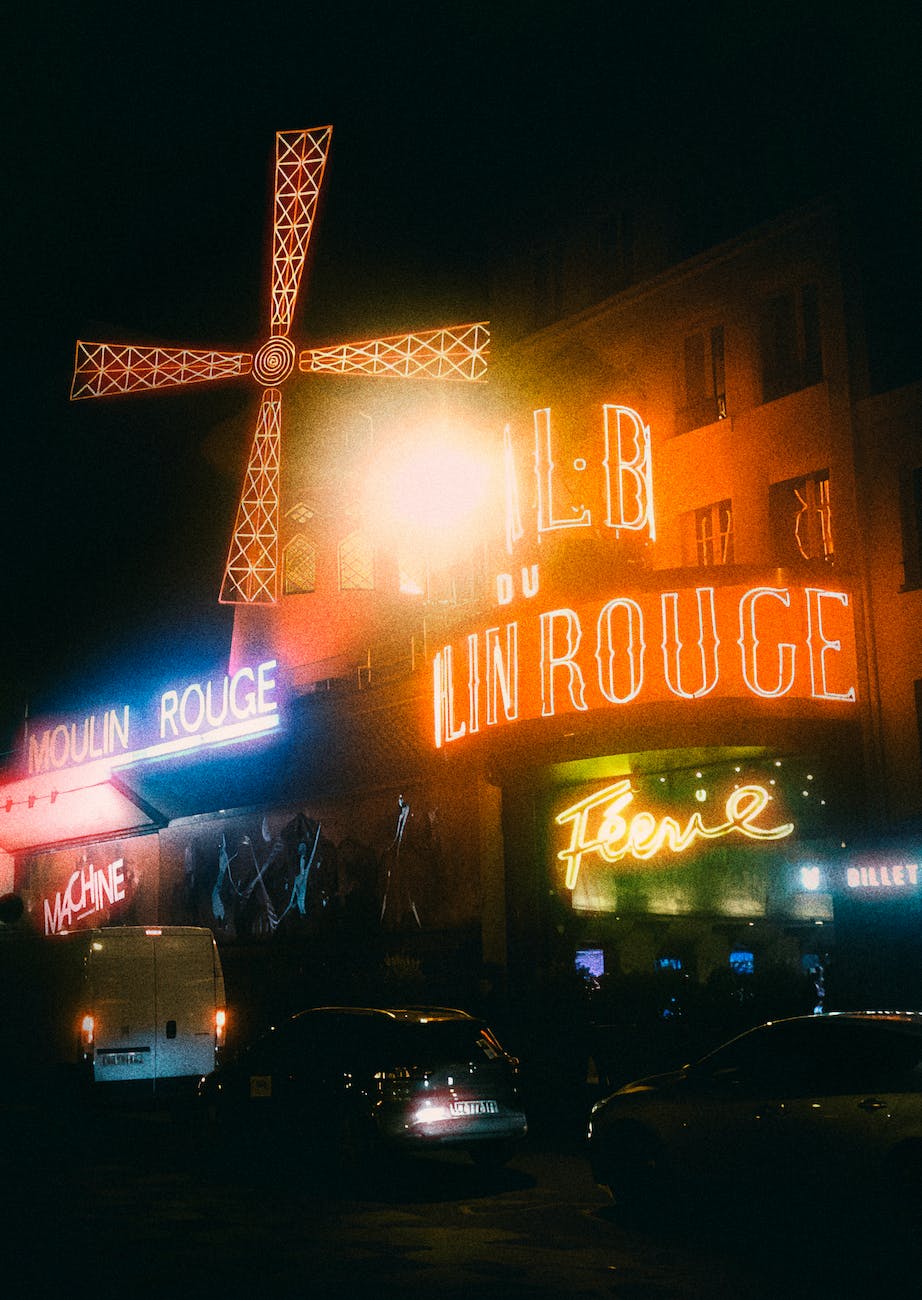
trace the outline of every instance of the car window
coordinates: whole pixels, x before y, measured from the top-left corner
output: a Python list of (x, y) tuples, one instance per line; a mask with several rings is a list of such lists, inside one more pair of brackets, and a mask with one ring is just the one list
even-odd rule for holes
[(829, 1035), (831, 1047), (826, 1064), (828, 1075), (826, 1091), (830, 1093), (852, 1093), (906, 1091), (922, 1091), (922, 1036), (911, 1028), (897, 1022), (873, 1021), (840, 1021), (830, 1018), (829, 1023), (837, 1031)]
[(423, 1023), (406, 1022), (393, 1024), (385, 1046), (387, 1063), (422, 1068), (450, 1063), (458, 1064), (494, 1060), (502, 1055), (502, 1050), (490, 1031), (475, 1021), (430, 1021)]
[(810, 1019), (783, 1021), (757, 1028), (716, 1050), (694, 1067), (691, 1076), (704, 1086), (737, 1092), (791, 1097), (812, 1095), (825, 1096), (877, 1091), (922, 1090), (922, 1037), (896, 1023), (855, 1021), (830, 1017), (815, 1017)]

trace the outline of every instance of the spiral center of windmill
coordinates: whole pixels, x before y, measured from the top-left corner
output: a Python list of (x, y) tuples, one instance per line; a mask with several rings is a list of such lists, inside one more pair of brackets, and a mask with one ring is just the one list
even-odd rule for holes
[(288, 378), (295, 367), (296, 353), (294, 344), (289, 338), (282, 336), (273, 336), (262, 345), (254, 356), (253, 373), (256, 380), (263, 385), (278, 385)]

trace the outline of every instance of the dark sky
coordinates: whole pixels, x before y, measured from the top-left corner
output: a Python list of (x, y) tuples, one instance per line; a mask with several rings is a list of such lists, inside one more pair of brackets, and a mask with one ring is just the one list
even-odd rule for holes
[(857, 178), (867, 197), (867, 226), (887, 231), (877, 269), (881, 283), (901, 284), (907, 314), (887, 356), (912, 357), (903, 256), (914, 243), (919, 218), (920, 28), (915, 5), (731, 4), (508, 3), (445, 5), (269, 3), (241, 10), (227, 5), (48, 5), (39, 1), (6, 22), (3, 69), (8, 401), (2, 486), (4, 631), (0, 643), (0, 710), (79, 708), (129, 679), (163, 681), (164, 673), (221, 660), (229, 642), (230, 613), (216, 604), (255, 408), (252, 383), (72, 404), (67, 399), (77, 337), (251, 348), (262, 340), (273, 133), (332, 122), (334, 137), (321, 212), (293, 335), (301, 344), (484, 317), (489, 311), (486, 269), (489, 255), (640, 171), (681, 177), (691, 204), (728, 205), (745, 222)]

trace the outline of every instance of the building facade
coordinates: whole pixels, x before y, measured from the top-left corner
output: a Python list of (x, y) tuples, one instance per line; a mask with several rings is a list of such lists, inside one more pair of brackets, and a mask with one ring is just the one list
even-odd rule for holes
[[(385, 971), (415, 977), (440, 996), (474, 997), (488, 975), (527, 1000), (557, 973), (580, 971), (592, 981), (649, 979), (689, 990), (781, 972), (843, 1005), (865, 996), (913, 998), (922, 937), (922, 618), (922, 390), (870, 393), (847, 235), (833, 206), (816, 205), (668, 268), (602, 278), (593, 302), (591, 267), (579, 260), (579, 309), (565, 295), (567, 259), (560, 261), (554, 304), (527, 255), (497, 278), (491, 384), (461, 397), (432, 387), (361, 393), (314, 437), (311, 466), (286, 469), (281, 507), (282, 594), (277, 605), (239, 608), (227, 663), (208, 680), (166, 683), (157, 701), (114, 706), (91, 716), (35, 722), (0, 794), (1, 883), (25, 902), (23, 923), (46, 933), (84, 923), (196, 922), (213, 928), (241, 988), (257, 999), (269, 952), (286, 952), (287, 1000), (359, 993)], [(488, 451), (495, 474), (474, 512), (455, 524), (445, 481), (412, 478), (405, 445), (464, 425), (463, 442)], [(400, 465), (403, 484), (433, 508), (426, 526), (387, 520), (381, 498), (367, 492), (384, 465)]]

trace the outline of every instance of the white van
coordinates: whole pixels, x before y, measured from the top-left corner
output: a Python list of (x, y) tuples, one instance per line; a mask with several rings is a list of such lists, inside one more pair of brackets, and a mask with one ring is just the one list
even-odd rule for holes
[(193, 927), (116, 927), (82, 931), (47, 938), (54, 991), (54, 1055), (60, 1064), (75, 1063), (94, 1085), (138, 1084), (155, 1092), (192, 1083), (214, 1069), (224, 1041), (226, 1018), (224, 980), (216, 943), (210, 930)]

